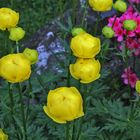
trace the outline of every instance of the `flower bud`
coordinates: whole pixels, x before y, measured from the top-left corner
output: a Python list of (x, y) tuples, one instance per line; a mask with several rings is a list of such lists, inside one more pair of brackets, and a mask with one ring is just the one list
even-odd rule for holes
[(1, 30), (5, 30), (16, 26), (19, 20), (19, 13), (17, 13), (11, 9), (9, 8), (0, 8), (0, 28)]
[(137, 82), (136, 80), (136, 85), (135, 86), (136, 90), (140, 95), (140, 80), (138, 80)]
[(5, 56), (0, 59), (0, 76), (7, 80), (8, 82), (15, 83), (21, 82), (25, 80), (29, 79), (31, 73), (31, 69), (30, 62), (26, 57), (24, 54), (20, 53), (16, 54), (10, 54)]
[(116, 9), (118, 11), (123, 13), (124, 12), (127, 10), (127, 6), (126, 2), (125, 2), (121, 0), (117, 0), (114, 4), (114, 9)]
[(72, 38), (70, 47), (71, 47), (72, 50), (74, 55), (77, 57), (82, 58), (92, 58), (94, 57), (99, 53), (100, 49), (100, 39), (92, 36), (93, 35), (91, 35), (87, 33), (82, 33), (84, 34), (80, 34)]
[(1, 128), (0, 130), (0, 140), (8, 140), (8, 135), (5, 134)]
[(129, 31), (134, 30), (136, 29), (137, 25), (137, 23), (133, 20), (125, 20), (123, 23), (123, 27), (127, 30)]
[(23, 52), (24, 55), (28, 58), (31, 63), (31, 64), (35, 64), (38, 60), (38, 52), (36, 50), (32, 49), (26, 48)]
[(84, 29), (80, 28), (73, 28), (72, 31), (72, 36), (76, 36), (80, 34), (85, 33)]
[(47, 102), (47, 106), (44, 106), (43, 108), (46, 114), (54, 121), (58, 123), (66, 123), (67, 121), (71, 121), (75, 119), (83, 116), (84, 115), (83, 108), (83, 101), (81, 96), (78, 90), (74, 87), (61, 87), (54, 90), (52, 90), (48, 93)]
[(107, 38), (111, 38), (114, 37), (114, 32), (112, 28), (107, 26), (105, 26), (102, 30), (103, 35)]
[(71, 64), (70, 67), (70, 72), (72, 76), (73, 77), (78, 80), (80, 80), (81, 83), (89, 83), (94, 81), (100, 77), (100, 67), (101, 69), (100, 62), (98, 60), (92, 59), (82, 59), (78, 58), (75, 64)]
[(114, 0), (89, 0), (89, 5), (91, 6), (93, 10), (98, 11), (105, 12), (103, 11), (108, 11), (112, 9), (113, 1)]
[(12, 28), (8, 31), (10, 31), (10, 34), (9, 39), (13, 41), (17, 41), (21, 40), (24, 36), (25, 35), (25, 31), (20, 27), (14, 27), (16, 28)]

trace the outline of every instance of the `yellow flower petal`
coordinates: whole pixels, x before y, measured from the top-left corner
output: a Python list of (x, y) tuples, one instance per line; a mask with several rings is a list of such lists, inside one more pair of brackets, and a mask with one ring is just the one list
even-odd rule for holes
[(70, 47), (71, 47), (72, 50), (74, 55), (77, 57), (82, 58), (92, 58), (96, 56), (100, 51), (100, 39), (92, 36), (93, 35), (91, 35), (87, 33), (82, 33), (84, 34), (80, 34), (72, 38)]
[(113, 5), (113, 0), (89, 0), (89, 4), (92, 8), (93, 10), (102, 12), (111, 10)]
[(10, 54), (5, 56), (0, 59), (0, 76), (7, 80), (9, 82), (14, 83), (21, 82), (25, 80), (29, 79), (31, 72), (31, 66), (30, 61), (21, 53), (17, 53), (19, 54)]
[(62, 87), (54, 90), (51, 90), (48, 95), (47, 100), (47, 106), (44, 106), (44, 110), (47, 115), (56, 122), (59, 123), (66, 123), (67, 121), (71, 121), (84, 115), (83, 108), (83, 101), (81, 96), (78, 90), (74, 87), (66, 88), (68, 87)]
[(16, 13), (16, 12), (9, 8), (0, 8), (0, 28), (1, 30), (5, 30), (16, 26), (18, 24), (19, 18), (19, 13)]
[(100, 71), (101, 67), (99, 61), (94, 59), (86, 59), (78, 58), (75, 64), (71, 64), (70, 67), (70, 72), (72, 76), (73, 77), (78, 80), (80, 80), (81, 83), (89, 83), (94, 81), (100, 77)]

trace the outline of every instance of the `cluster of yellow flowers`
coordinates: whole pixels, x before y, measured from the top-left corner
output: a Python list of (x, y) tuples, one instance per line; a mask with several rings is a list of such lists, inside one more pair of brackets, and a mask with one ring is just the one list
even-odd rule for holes
[(85, 32), (79, 32), (81, 33), (72, 38), (70, 47), (71, 47), (72, 50), (74, 55), (77, 57), (78, 57), (76, 63), (70, 65), (70, 72), (72, 76), (73, 77), (78, 80), (80, 80), (81, 83), (88, 83), (92, 82), (100, 77), (100, 62), (94, 58), (100, 51), (100, 39), (93, 36)]
[(127, 10), (127, 5), (125, 1), (123, 0), (116, 0), (114, 4), (113, 5), (113, 0), (89, 0), (89, 4), (94, 11), (103, 12), (108, 11), (112, 9), (112, 5), (114, 9), (118, 11), (123, 13), (124, 12)]
[[(31, 72), (31, 64), (32, 64), (36, 63), (38, 59), (38, 55), (37, 51), (32, 49), (26, 48), (23, 53), (9, 54), (5, 56), (0, 59), (0, 76), (7, 80), (8, 82), (15, 83), (21, 82), (25, 80), (29, 79)], [(10, 39), (17, 42), (23, 38), (25, 34), (25, 31), (20, 27), (16, 27), (17, 23), (18, 25), (19, 17), (19, 13), (18, 13), (14, 11), (9, 8), (0, 8), (0, 29), (3, 30), (9, 29), (7, 30), (10, 32), (9, 39)]]
[[(74, 55), (78, 57), (76, 63), (70, 65), (70, 72), (73, 77), (78, 80), (82, 83), (89, 83), (99, 78), (100, 76), (99, 71), (100, 73), (100, 66), (101, 68), (99, 61), (94, 58), (99, 52), (100, 50), (100, 39), (92, 36), (84, 31), (83, 29), (79, 28), (80, 29), (76, 28), (72, 31), (72, 34), (76, 36), (72, 38), (71, 42), (71, 46), (70, 46), (72, 50)], [(78, 90), (74, 87), (61, 87), (54, 90), (51, 90), (48, 94), (47, 101), (47, 105), (44, 106), (44, 112), (52, 119), (56, 122), (59, 123), (66, 123), (67, 121), (71, 121), (84, 115), (83, 108), (83, 101), (81, 95)]]
[(19, 13), (16, 12), (9, 8), (0, 8), (0, 29), (2, 30), (6, 30), (7, 28), (10, 33), (9, 38), (10, 39), (13, 41), (18, 41), (24, 37), (25, 33), (25, 31), (20, 27), (16, 27), (18, 23), (19, 19)]

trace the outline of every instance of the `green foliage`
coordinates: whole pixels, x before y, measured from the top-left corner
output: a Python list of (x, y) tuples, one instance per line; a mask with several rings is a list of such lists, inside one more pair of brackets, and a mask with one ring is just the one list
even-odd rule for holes
[[(71, 29), (75, 26), (72, 21), (74, 17), (67, 17), (65, 21), (58, 22), (57, 24), (60, 29), (58, 34), (66, 53), (61, 53), (53, 54), (55, 58), (53, 65), (56, 65), (61, 71), (59, 74), (50, 69), (43, 71), (40, 76), (36, 73), (37, 69), (36, 66), (32, 67), (32, 74), (29, 80), (21, 84), (25, 111), (25, 117), (27, 124), (27, 132), (28, 140), (67, 140), (66, 138), (67, 126), (69, 126), (69, 131), (74, 134), (69, 136), (73, 140), (123, 140), (139, 140), (140, 134), (140, 104), (139, 98), (137, 101), (133, 102), (129, 100), (129, 92), (127, 87), (124, 87), (120, 80), (120, 72), (117, 66), (111, 67), (111, 62), (114, 61), (114, 57), (119, 56), (125, 60), (125, 53), (129, 55), (133, 52), (129, 52), (126, 50), (122, 50), (122, 52), (117, 53), (115, 43), (107, 39), (102, 39), (101, 53), (97, 57), (100, 61), (102, 65), (101, 75), (100, 79), (93, 82), (87, 85), (82, 85), (76, 80), (69, 75), (69, 64), (75, 62), (76, 58), (71, 54), (70, 45)], [(36, 31), (56, 17), (60, 16), (68, 9), (72, 9), (71, 3), (76, 1), (64, 0), (1, 0), (0, 7), (9, 7), (19, 12), (20, 14), (20, 21), (19, 26), (22, 26), (26, 31), (26, 40), (32, 36)], [(81, 94), (84, 100), (84, 108), (85, 116), (68, 123), (68, 125), (64, 124), (58, 124), (52, 121), (43, 111), (43, 107), (46, 103), (47, 94), (52, 89), (63, 86), (68, 86), (68, 81), (72, 87), (73, 86), (77, 87)], [(18, 94), (18, 88), (17, 84), (11, 84), (8, 90), (8, 83), (4, 80), (0, 78), (0, 128), (4, 129), (4, 132), (9, 135), (9, 140), (24, 140), (24, 128), (23, 128), (20, 104), (20, 100)], [(16, 48), (14, 43), (9, 40), (8, 39), (9, 34), (1, 31), (0, 34), (0, 56), (2, 56), (14, 52)], [(13, 111), (11, 108), (11, 104), (8, 92), (12, 90), (11, 94), (14, 100)], [(86, 4), (83, 18), (85, 17), (87, 5)], [(59, 59), (64, 55), (64, 60)], [(86, 22), (85, 19), (81, 22)]]

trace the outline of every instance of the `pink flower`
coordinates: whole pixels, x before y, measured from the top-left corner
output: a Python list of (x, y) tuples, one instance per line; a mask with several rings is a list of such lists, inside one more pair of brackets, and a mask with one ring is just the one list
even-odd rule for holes
[(140, 0), (131, 0), (131, 2), (138, 4), (140, 3)]
[(115, 35), (117, 38), (118, 42), (121, 42), (123, 40), (124, 30), (120, 27), (122, 26), (117, 26), (119, 27), (114, 27), (113, 30), (115, 31)]
[(133, 87), (134, 89), (137, 79), (138, 81), (138, 78), (134, 72), (132, 71), (130, 67), (129, 67), (125, 69), (123, 74), (121, 75), (121, 79), (122, 78), (125, 85), (130, 85), (132, 89)]
[(128, 38), (127, 38), (126, 42), (127, 40), (126, 44), (127, 42), (127, 46), (126, 47), (134, 52), (133, 54), (136, 56), (138, 56), (140, 53), (140, 42), (139, 44), (138, 39)]

